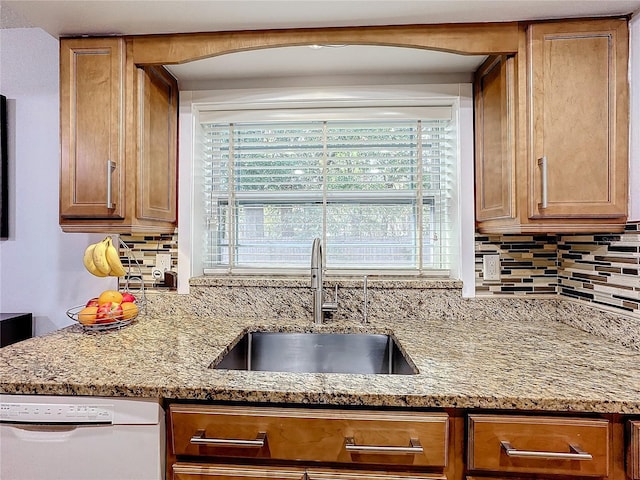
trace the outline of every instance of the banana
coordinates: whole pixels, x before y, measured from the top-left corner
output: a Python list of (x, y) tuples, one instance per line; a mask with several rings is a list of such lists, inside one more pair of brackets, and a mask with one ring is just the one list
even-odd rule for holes
[(100, 277), (105, 277), (106, 275), (99, 270), (96, 266), (93, 261), (93, 254), (96, 244), (90, 244), (86, 249), (84, 253), (83, 260), (84, 265), (87, 270), (94, 275)]
[(107, 260), (106, 256), (106, 252), (108, 240), (109, 236), (103, 241), (96, 243), (92, 254), (92, 258), (93, 262), (98, 270), (105, 275), (108, 275), (111, 269)]
[(120, 257), (118, 251), (113, 244), (111, 237), (107, 237), (108, 241), (106, 251), (106, 258), (108, 263), (110, 267), (110, 271), (109, 275), (118, 277), (123, 276), (127, 273), (126, 272), (120, 260)]

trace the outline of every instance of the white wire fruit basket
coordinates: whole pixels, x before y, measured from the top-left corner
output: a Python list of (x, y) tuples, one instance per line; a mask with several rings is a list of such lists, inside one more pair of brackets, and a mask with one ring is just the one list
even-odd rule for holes
[(136, 301), (132, 302), (135, 307), (124, 310), (119, 309), (100, 312), (96, 312), (95, 316), (83, 312), (88, 306), (94, 306), (91, 302), (97, 303), (97, 298), (92, 299), (86, 304), (73, 307), (66, 311), (67, 316), (81, 325), (82, 329), (86, 332), (99, 332), (111, 330), (118, 330), (134, 322), (144, 312), (146, 303), (143, 275), (139, 264), (135, 259), (132, 251), (128, 245), (120, 239), (118, 239), (120, 245), (125, 251), (124, 259), (125, 273), (122, 277), (124, 281), (123, 287), (118, 289), (121, 294), (126, 293), (133, 295)]

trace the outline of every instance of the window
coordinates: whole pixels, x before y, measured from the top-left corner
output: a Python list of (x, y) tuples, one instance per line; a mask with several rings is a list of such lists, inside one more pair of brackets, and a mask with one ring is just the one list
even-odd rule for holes
[(368, 108), (293, 109), (276, 111), (245, 110), (241, 112), (213, 111), (200, 115), (199, 132), (202, 147), (204, 220), (203, 259), (205, 273), (225, 272), (232, 273), (309, 269), (312, 238), (323, 238), (326, 268), (337, 271), (362, 271), (425, 274), (449, 274), (453, 258), (458, 254), (456, 201), (457, 193), (457, 147), (455, 115), (452, 107), (389, 108)]

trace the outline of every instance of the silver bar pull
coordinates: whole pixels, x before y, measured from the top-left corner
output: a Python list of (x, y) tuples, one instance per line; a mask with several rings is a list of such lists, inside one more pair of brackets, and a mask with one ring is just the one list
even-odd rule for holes
[(548, 165), (547, 158), (548, 157), (544, 156), (538, 159), (538, 166), (541, 167), (541, 171), (542, 183), (541, 181), (542, 193), (541, 202), (538, 207), (545, 210), (548, 206)]
[(501, 441), (501, 445), (508, 457), (520, 457), (529, 458), (550, 459), (579, 460), (591, 460), (593, 459), (592, 455), (581, 450), (579, 446), (571, 444), (569, 445), (571, 452), (554, 452), (536, 451), (518, 450), (512, 447), (509, 441)]
[(377, 454), (420, 454), (425, 452), (418, 439), (410, 439), (410, 446), (406, 447), (398, 446), (380, 446), (360, 445), (356, 445), (353, 437), (345, 437), (345, 450), (352, 453)]
[(116, 167), (115, 161), (107, 160), (107, 194), (106, 205), (107, 209), (111, 209), (115, 208), (112, 198), (112, 174)]
[(198, 430), (195, 435), (190, 438), (190, 444), (214, 446), (237, 447), (261, 448), (265, 445), (266, 439), (266, 432), (259, 432), (255, 440), (234, 439), (212, 438), (205, 438), (205, 430)]

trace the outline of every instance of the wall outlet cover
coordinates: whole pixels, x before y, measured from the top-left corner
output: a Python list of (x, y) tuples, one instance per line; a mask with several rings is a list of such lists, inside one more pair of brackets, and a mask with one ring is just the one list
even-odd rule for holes
[(156, 269), (163, 273), (171, 270), (171, 255), (164, 253), (156, 253), (155, 269)]
[(483, 279), (486, 281), (499, 281), (500, 279), (501, 268), (500, 265), (500, 256), (496, 254), (497, 255), (483, 255)]

